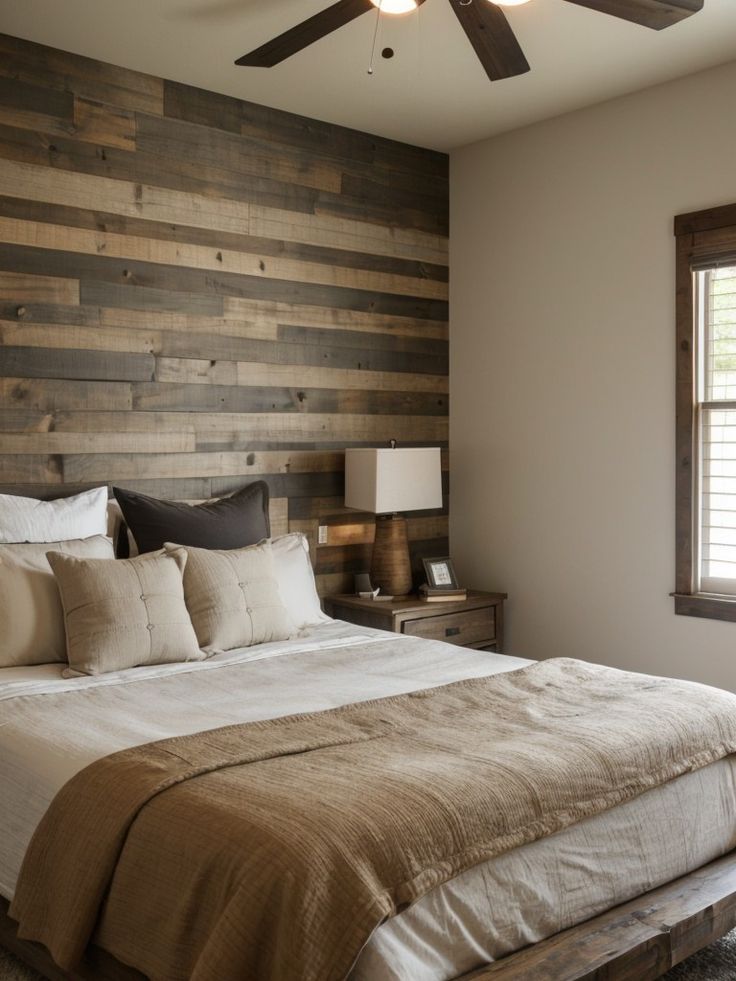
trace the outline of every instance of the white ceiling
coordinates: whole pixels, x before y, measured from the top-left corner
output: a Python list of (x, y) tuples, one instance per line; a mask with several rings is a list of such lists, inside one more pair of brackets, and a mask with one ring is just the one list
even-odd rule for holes
[(0, 0), (0, 31), (142, 71), (410, 143), (447, 150), (508, 130), (731, 60), (736, 59), (736, 0), (705, 0), (705, 10), (660, 33), (558, 0), (536, 0), (506, 12), (533, 69), (525, 76), (489, 83), (446, 0), (428, 0), (417, 12), (400, 17), (383, 16), (377, 47), (392, 46), (397, 54), (390, 62), (378, 56), (375, 75), (366, 74), (376, 18), (368, 13), (274, 69), (240, 68), (233, 65), (234, 59), (330, 4), (330, 0)]

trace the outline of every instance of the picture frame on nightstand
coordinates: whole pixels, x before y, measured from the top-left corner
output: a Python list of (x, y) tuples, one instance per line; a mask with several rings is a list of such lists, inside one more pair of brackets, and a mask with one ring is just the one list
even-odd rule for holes
[(458, 579), (452, 561), (449, 557), (439, 557), (435, 558), (422, 558), (428, 586), (432, 589), (449, 590), (459, 589)]

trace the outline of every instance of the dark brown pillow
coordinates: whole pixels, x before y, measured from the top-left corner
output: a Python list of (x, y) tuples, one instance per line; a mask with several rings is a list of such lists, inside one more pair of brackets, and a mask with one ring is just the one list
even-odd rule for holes
[(126, 523), (141, 553), (160, 550), (166, 542), (175, 542), (182, 545), (210, 549), (234, 549), (256, 544), (271, 535), (268, 508), (269, 496), (268, 485), (263, 481), (256, 481), (229, 497), (196, 505), (160, 500), (135, 492), (114, 487), (113, 492), (120, 506)]

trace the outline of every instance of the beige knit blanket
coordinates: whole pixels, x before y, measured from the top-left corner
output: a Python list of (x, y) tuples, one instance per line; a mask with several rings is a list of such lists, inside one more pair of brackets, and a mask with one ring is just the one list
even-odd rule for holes
[(445, 880), (504, 851), (551, 833), (736, 751), (736, 695), (692, 684), (632, 674), (561, 658), (503, 674), (322, 712), (228, 727), (125, 750), (90, 765), (60, 790), (30, 844), (11, 912), (20, 923), (20, 936), (44, 942), (62, 968), (72, 969), (91, 939), (157, 981), (297, 981), (343, 979), (376, 926)]

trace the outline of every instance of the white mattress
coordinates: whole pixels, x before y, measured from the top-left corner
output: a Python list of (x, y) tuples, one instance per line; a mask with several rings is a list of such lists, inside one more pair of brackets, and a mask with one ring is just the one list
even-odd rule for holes
[[(0, 893), (11, 899), (25, 850), (37, 824), (57, 790), (82, 767), (111, 752), (150, 741), (223, 725), (321, 709), (518, 668), (530, 662), (333, 622), (316, 627), (297, 640), (223, 654), (201, 663), (136, 669), (91, 679), (62, 680), (59, 665), (0, 670)], [(352, 981), (443, 981), (557, 931), (693, 869), (736, 847), (736, 761), (733, 757), (681, 778), (547, 839), (524, 846), (455, 878), (377, 929), (353, 968)]]

